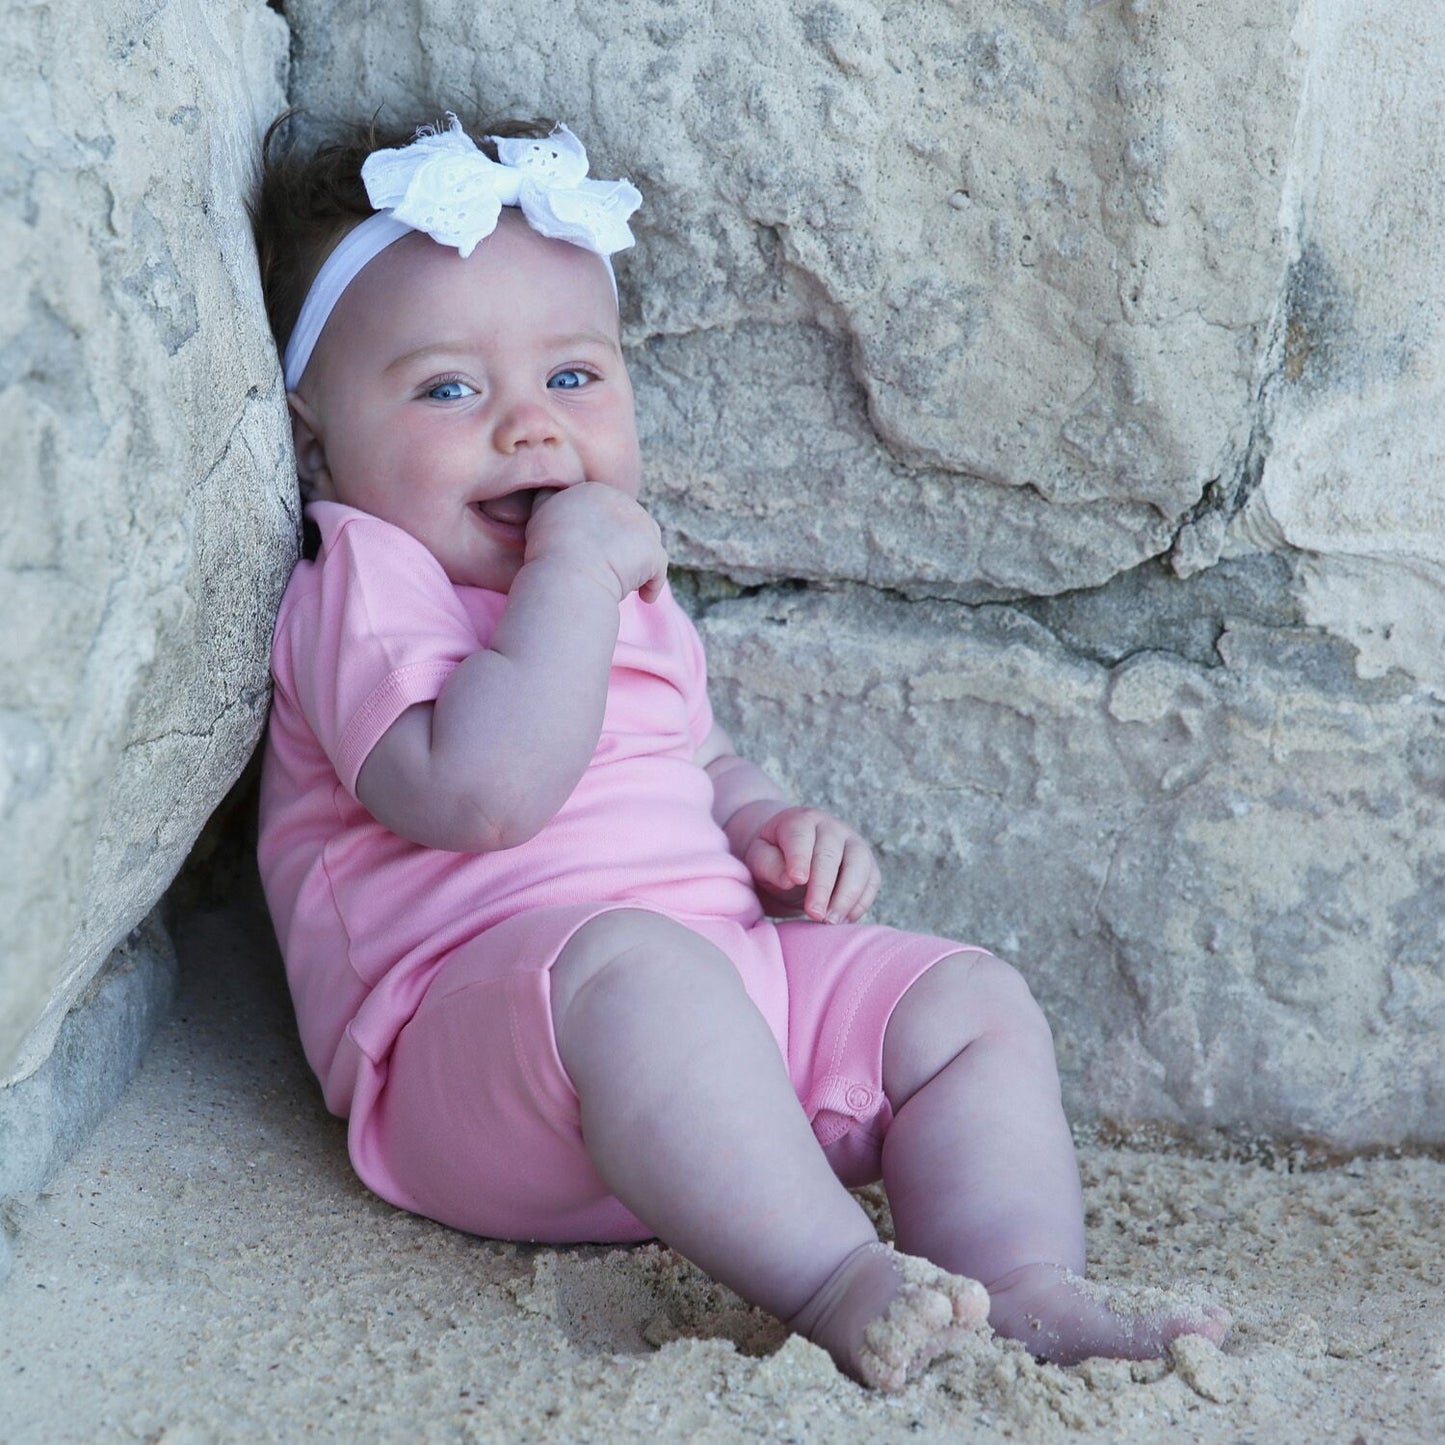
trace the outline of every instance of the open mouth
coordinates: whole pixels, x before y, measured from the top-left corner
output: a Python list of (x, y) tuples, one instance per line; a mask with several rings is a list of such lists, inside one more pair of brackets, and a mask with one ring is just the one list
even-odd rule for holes
[(479, 513), (510, 537), (519, 539), (524, 535), (526, 526), (539, 500), (558, 491), (558, 487), (536, 487), (522, 489), (472, 504)]

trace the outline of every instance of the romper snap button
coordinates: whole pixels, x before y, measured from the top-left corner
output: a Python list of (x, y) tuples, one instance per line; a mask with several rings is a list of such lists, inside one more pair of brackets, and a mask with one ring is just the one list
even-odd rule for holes
[(844, 1098), (849, 1109), (859, 1113), (868, 1108), (874, 1099), (872, 1091), (863, 1086), (855, 1084), (849, 1087)]

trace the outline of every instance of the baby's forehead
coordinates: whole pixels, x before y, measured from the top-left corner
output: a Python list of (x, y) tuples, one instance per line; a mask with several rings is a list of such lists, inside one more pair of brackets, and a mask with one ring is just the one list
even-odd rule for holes
[(534, 230), (515, 208), (504, 208), (494, 231), (477, 243), (469, 256), (463, 257), (456, 248), (438, 242), (420, 231), (404, 237), (376, 259), (395, 263), (381, 270), (389, 285), (420, 285), (444, 289), (517, 284), (518, 280), (549, 289), (561, 288), (580, 298), (594, 295), (615, 313), (616, 299), (606, 262), (598, 254), (566, 241), (544, 237)]
[(613, 346), (620, 345), (620, 322), (610, 276), (601, 257), (580, 247), (537, 235), (518, 214), (515, 221), (504, 220), (466, 256), (418, 231), (404, 236), (375, 256), (337, 306), (354, 339), (387, 348), (400, 341), (411, 346), (436, 334), (458, 339), (505, 331), (538, 337), (603, 336)]

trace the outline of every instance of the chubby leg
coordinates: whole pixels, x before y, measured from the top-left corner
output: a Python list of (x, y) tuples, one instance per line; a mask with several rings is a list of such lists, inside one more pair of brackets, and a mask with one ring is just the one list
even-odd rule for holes
[(1141, 1359), (1158, 1356), (1180, 1334), (1201, 1333), (1218, 1342), (1229, 1325), (1224, 1311), (1152, 1292), (1152, 1299), (1127, 1305), (1124, 1292), (1084, 1281), (1083, 1203), (1072, 1141), (1062, 1108), (1051, 1034), (1023, 979), (1012, 968), (984, 952), (949, 956), (916, 981), (900, 1001), (884, 1034), (884, 1087), (896, 1115), (884, 1142), (883, 1169), (900, 1248), (983, 1282), (990, 1293), (990, 1322), (999, 1333), (1021, 1340), (1038, 1356), (1066, 1364), (1094, 1355)]
[(709, 943), (666, 917), (621, 909), (584, 924), (563, 950), (552, 970), (553, 1018), (559, 1053), (579, 1096), (584, 1141), (597, 1172), (627, 1208), (666, 1241), (715, 1277), (829, 1350), (841, 1368), (866, 1383), (893, 1389), (983, 1320), (987, 1301), (980, 1286), (920, 1261), (906, 1261), (878, 1243), (868, 1217), (834, 1177), (798, 1103), (776, 1043), (729, 961)]

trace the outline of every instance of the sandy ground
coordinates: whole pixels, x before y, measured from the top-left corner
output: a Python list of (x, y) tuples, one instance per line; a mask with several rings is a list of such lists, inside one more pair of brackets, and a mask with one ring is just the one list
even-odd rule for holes
[[(1158, 1365), (1091, 1362), (1070, 1370), (1036, 1364), (1020, 1347), (984, 1337), (895, 1397), (873, 1397), (836, 1373), (822, 1351), (793, 1339), (661, 1247), (547, 1249), (498, 1244), (451, 1232), (370, 1198), (348, 1173), (342, 1125), (324, 1114), (295, 1042), (269, 928), (253, 897), (190, 914), (181, 924), (182, 998), (129, 1092), (92, 1141), (41, 1194), (11, 1201), (5, 1221), (16, 1263), (0, 1295), (0, 1441), (39, 1442), (266, 1440), (811, 1440), (1368, 1442), (1445, 1440), (1445, 1162), (1416, 1158), (1305, 1168), (1298, 1159), (1212, 1160), (1086, 1144), (1082, 1151), (1094, 1273), (1121, 1280), (1205, 1286), (1235, 1312), (1236, 1327), (1222, 1352), (1195, 1340)], [(887, 1207), (867, 1195), (885, 1230)]]

